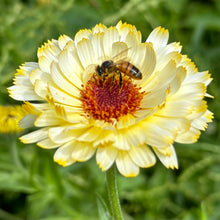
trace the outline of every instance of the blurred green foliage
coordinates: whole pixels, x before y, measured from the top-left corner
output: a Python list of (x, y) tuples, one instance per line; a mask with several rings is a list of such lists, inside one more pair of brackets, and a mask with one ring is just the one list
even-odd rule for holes
[[(183, 53), (188, 55), (197, 65), (200, 71), (209, 69), (214, 79), (208, 89), (209, 93), (215, 96), (215, 100), (208, 100), (210, 110), (215, 113), (215, 120), (201, 137), (198, 143), (187, 145), (175, 144), (181, 168), (177, 171), (167, 170), (158, 162), (155, 167), (143, 170), (138, 177), (130, 179), (120, 176), (118, 178), (122, 207), (125, 213), (126, 219), (171, 220), (215, 220), (220, 219), (220, 134), (219, 130), (220, 80), (220, 1), (214, 0), (181, 0), (177, 1), (173, 0), (120, 0), (116, 1), (104, 0), (49, 0), (0, 0), (0, 31), (0, 104), (5, 105), (15, 103), (8, 95), (6, 88), (12, 84), (13, 75), (20, 64), (29, 61), (36, 61), (36, 50), (42, 43), (52, 38), (57, 39), (60, 34), (65, 34), (73, 38), (78, 29), (89, 28), (100, 22), (108, 26), (114, 25), (120, 20), (133, 24), (141, 31), (145, 40), (152, 29), (160, 25), (169, 29), (170, 35), (170, 41), (180, 41), (183, 46)], [(0, 135), (0, 220), (46, 220), (97, 219), (99, 214), (103, 212), (100, 207), (102, 202), (99, 195), (106, 201), (105, 175), (97, 166), (94, 159), (84, 163), (78, 163), (66, 168), (60, 167), (53, 162), (53, 151), (44, 150), (32, 145), (23, 145), (17, 139), (19, 135)]]

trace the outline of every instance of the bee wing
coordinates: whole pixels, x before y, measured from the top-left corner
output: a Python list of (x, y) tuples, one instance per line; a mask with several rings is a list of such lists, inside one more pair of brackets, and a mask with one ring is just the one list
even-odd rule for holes
[(128, 51), (132, 48), (127, 48), (122, 50), (112, 57), (112, 61), (113, 61), (115, 65), (117, 65), (123, 62), (123, 61), (127, 61), (128, 59), (127, 54), (128, 56)]

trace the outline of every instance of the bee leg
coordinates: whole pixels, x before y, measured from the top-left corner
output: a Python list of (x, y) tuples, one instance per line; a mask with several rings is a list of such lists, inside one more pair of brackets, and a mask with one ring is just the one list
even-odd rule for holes
[(122, 87), (122, 75), (120, 71), (119, 73), (119, 89), (123, 88)]
[(103, 74), (102, 78), (103, 82), (102, 80), (103, 88), (104, 86), (106, 77), (107, 76)]
[(115, 74), (113, 74), (111, 84), (110, 88), (112, 88), (114, 84), (115, 78)]

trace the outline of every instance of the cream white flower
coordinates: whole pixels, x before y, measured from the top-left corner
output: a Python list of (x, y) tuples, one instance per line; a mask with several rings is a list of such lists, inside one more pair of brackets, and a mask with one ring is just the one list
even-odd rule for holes
[[(17, 100), (25, 101), (26, 110), (30, 113), (21, 122), (24, 127), (35, 126), (40, 128), (19, 138), (24, 143), (35, 143), (39, 146), (46, 149), (57, 148), (53, 159), (60, 165), (67, 166), (77, 162), (88, 161), (95, 153), (97, 163), (104, 172), (115, 162), (120, 173), (128, 178), (138, 175), (140, 167), (145, 168), (153, 166), (156, 161), (156, 155), (167, 168), (178, 168), (177, 157), (173, 146), (173, 142), (186, 143), (192, 143), (197, 141), (200, 135), (200, 130), (204, 130), (212, 119), (212, 114), (207, 108), (207, 103), (203, 100), (205, 96), (211, 97), (206, 91), (206, 87), (211, 81), (209, 71), (199, 72), (192, 61), (186, 56), (181, 54), (181, 45), (175, 42), (168, 44), (168, 31), (161, 27), (155, 28), (144, 43), (140, 33), (134, 26), (120, 22), (115, 26), (108, 28), (101, 24), (96, 25), (92, 30), (85, 29), (78, 32), (73, 40), (65, 35), (60, 36), (58, 40), (47, 41), (38, 51), (38, 62), (29, 62), (22, 65), (15, 75), (14, 85), (8, 89), (11, 97)], [(142, 74), (142, 80), (131, 78), (122, 72), (122, 88), (119, 84), (120, 78), (118, 72), (107, 74), (106, 78), (97, 75), (95, 68), (107, 60), (111, 60), (118, 55), (139, 69)]]

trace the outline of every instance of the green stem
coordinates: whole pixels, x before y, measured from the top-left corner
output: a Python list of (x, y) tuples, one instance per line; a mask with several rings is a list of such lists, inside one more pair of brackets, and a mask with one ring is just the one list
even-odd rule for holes
[(122, 213), (121, 207), (120, 204), (118, 191), (117, 187), (116, 176), (116, 168), (114, 164), (107, 172), (106, 170), (107, 186), (108, 196), (110, 204), (111, 211), (112, 217), (113, 220), (122, 220), (124, 219)]

